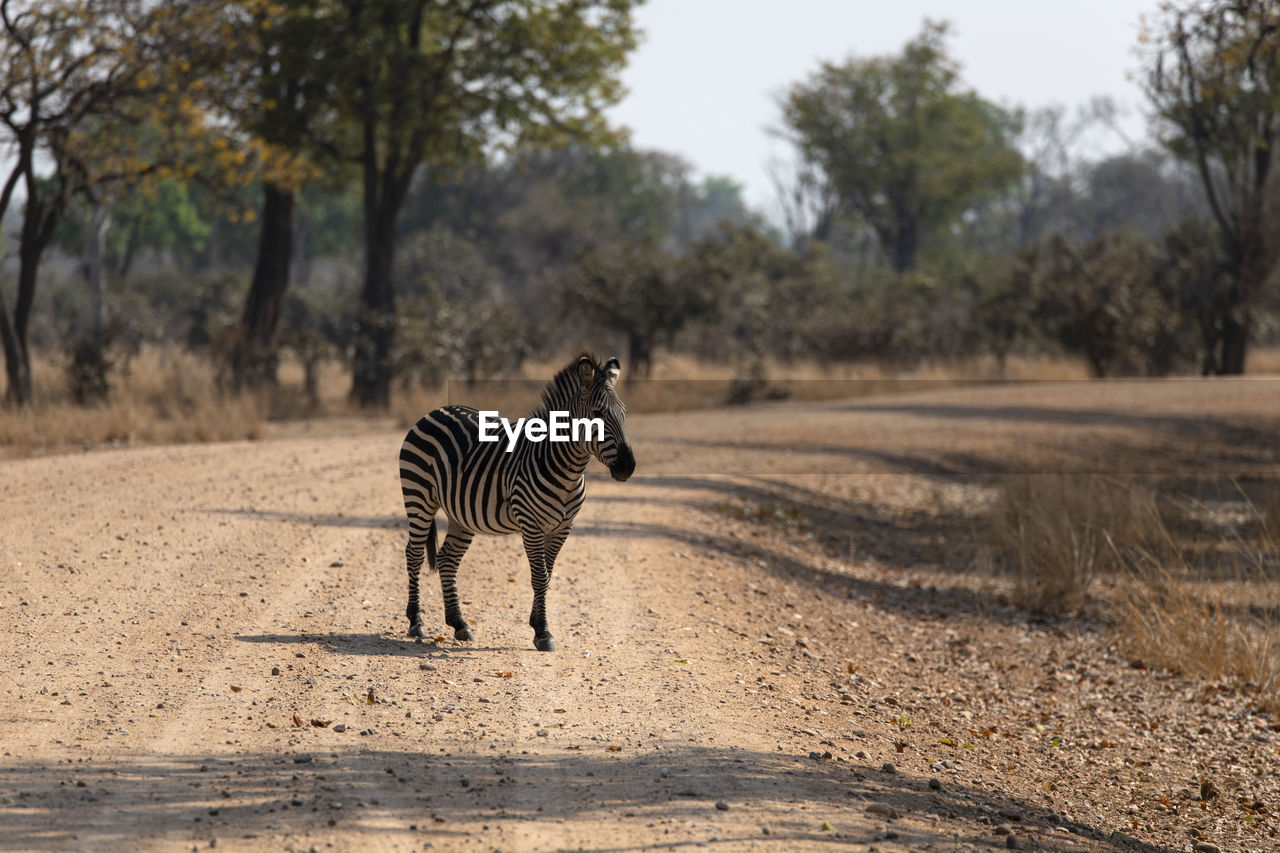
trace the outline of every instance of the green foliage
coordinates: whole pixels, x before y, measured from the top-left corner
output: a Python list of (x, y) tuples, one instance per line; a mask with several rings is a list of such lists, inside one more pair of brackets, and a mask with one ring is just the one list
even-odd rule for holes
[[(526, 312), (533, 327), (620, 331), (614, 322), (606, 322), (598, 311), (569, 305), (562, 296), (567, 281), (581, 276), (583, 262), (598, 263), (604, 258), (616, 259), (627, 244), (641, 243), (664, 257), (664, 262), (678, 266), (677, 259), (694, 253), (705, 235), (716, 232), (718, 221), (750, 220), (738, 186), (723, 178), (691, 183), (686, 165), (677, 158), (620, 144), (597, 149), (580, 146), (534, 150), (492, 163), (444, 173), (439, 180), (421, 183), (407, 204), (396, 288), (401, 297), (417, 288), (417, 278), (431, 278), (446, 299), (507, 298)], [(658, 332), (651, 327), (639, 330), (638, 350), (672, 339), (676, 332)], [(694, 315), (684, 325), (698, 325), (703, 318)]]
[(191, 195), (189, 184), (170, 178), (146, 188), (140, 193), (122, 201), (113, 208), (113, 233), (108, 242), (108, 252), (119, 257), (143, 247), (160, 250), (182, 247), (186, 254), (195, 255), (204, 249), (210, 233), (210, 226), (205, 214), (200, 211)]
[[(146, 185), (138, 192), (128, 195), (109, 205), (110, 228), (107, 232), (104, 246), (110, 270), (117, 276), (127, 275), (134, 259), (140, 251), (149, 250), (161, 251), (172, 250), (189, 262), (205, 250), (212, 227), (209, 217), (211, 212), (200, 209), (192, 195), (189, 182), (172, 177)], [(55, 244), (67, 251), (78, 253), (84, 251), (85, 243), (81, 212), (93, 204), (86, 199), (78, 199), (73, 203), (69, 216), (60, 222), (55, 237)]]
[(307, 255), (319, 257), (349, 256), (355, 254), (361, 246), (360, 231), (361, 214), (358, 187), (353, 183), (332, 187), (318, 182), (307, 185), (300, 194), (295, 212), (295, 239), (302, 241)]
[[(1013, 145), (1014, 117), (960, 85), (957, 66), (945, 51), (946, 25), (927, 21), (921, 33), (896, 56), (849, 60), (840, 64), (826, 63), (806, 81), (793, 86), (782, 103), (785, 134), (796, 146), (805, 163), (818, 174), (821, 191), (832, 199), (825, 208), (841, 215), (854, 217), (874, 232), (893, 269), (904, 271), (915, 267), (917, 251), (925, 240), (958, 222), (959, 217), (983, 196), (1003, 190), (1022, 173), (1023, 161)], [(818, 239), (827, 237), (833, 222), (818, 223)]]

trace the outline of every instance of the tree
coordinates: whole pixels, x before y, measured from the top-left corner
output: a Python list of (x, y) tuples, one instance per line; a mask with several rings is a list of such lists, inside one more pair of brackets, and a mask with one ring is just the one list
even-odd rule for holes
[[(8, 402), (25, 406), (32, 394), (26, 337), (39, 263), (73, 199), (83, 197), (93, 207), (144, 181), (217, 170), (223, 178), (236, 173), (242, 181), (252, 166), (270, 161), (271, 150), (252, 139), (229, 141), (192, 96), (195, 92), (228, 90), (217, 82), (225, 66), (221, 49), (234, 35), (223, 19), (224, 2), (158, 4), (140, 0), (61, 0), (57, 2), (0, 2), (0, 122), (16, 152), (14, 165), (0, 193), (0, 218), (7, 208), (19, 178), (26, 192), (20, 236), (17, 298), (12, 318), (0, 293), (0, 342), (5, 350)], [(43, 178), (36, 171), (47, 162), (51, 173)], [(94, 217), (103, 229), (108, 217)]]
[(641, 378), (650, 374), (655, 346), (667, 342), (687, 324), (713, 316), (717, 305), (719, 285), (722, 275), (700, 263), (695, 255), (682, 260), (652, 243), (616, 242), (584, 255), (560, 284), (557, 300), (566, 313), (580, 316), (626, 336), (630, 369)]
[[(0, 342), (4, 348), (7, 378), (6, 400), (11, 404), (27, 405), (32, 393), (27, 331), (36, 289), (38, 264), (73, 196), (91, 191), (96, 182), (116, 178), (111, 166), (120, 166), (121, 157), (105, 168), (94, 162), (88, 150), (86, 127), (107, 114), (126, 91), (136, 90), (141, 69), (134, 58), (150, 54), (155, 42), (137, 26), (148, 15), (129, 0), (40, 3), (2, 0), (0, 7), (0, 121), (14, 149), (14, 162), (0, 195), (0, 218), (5, 214), (20, 179), (26, 196), (18, 248), (19, 264), (17, 295), (12, 316), (0, 291)], [(37, 173), (38, 154), (52, 162), (53, 178), (42, 181)]]
[(1277, 207), (1276, 146), (1280, 138), (1280, 20), (1274, 0), (1217, 0), (1213, 2), (1165, 2), (1159, 22), (1142, 35), (1152, 47), (1145, 89), (1165, 129), (1165, 145), (1197, 170), (1211, 216), (1221, 236), (1226, 272), (1220, 293), (1203, 302), (1207, 313), (1201, 318), (1211, 342), (1204, 363), (1206, 373), (1242, 374), (1255, 310), (1280, 255), (1280, 211)]
[(605, 132), (601, 110), (621, 95), (617, 75), (635, 41), (631, 19), (633, 0), (412, 0), (345, 0), (341, 60), (335, 52), (334, 69), (347, 82), (337, 94), (344, 112), (353, 121), (355, 159), (360, 169), (363, 194), (365, 261), (354, 356), (351, 399), (362, 406), (385, 407), (389, 401), (397, 313), (392, 280), (398, 217), (418, 167), (448, 168), (504, 145), (545, 144), (568, 137), (588, 138)]
[(334, 89), (342, 84), (330, 68), (336, 62), (330, 53), (341, 37), (333, 31), (336, 21), (317, 0), (294, 0), (281, 4), (252, 8), (251, 53), (241, 65), (246, 77), (237, 87), (246, 94), (230, 109), (245, 129), (291, 156), (293, 168), (267, 177), (261, 182), (262, 194), (259, 237), (253, 272), (231, 358), (233, 387), (272, 385), (276, 378), (275, 341), (295, 247), (294, 223), (295, 209), (302, 177), (315, 177), (313, 164), (331, 142), (333, 115), (328, 103)]
[(784, 136), (796, 146), (804, 165), (800, 171), (808, 183), (831, 196), (830, 203), (818, 207), (827, 214), (816, 222), (815, 236), (821, 240), (831, 233), (833, 214), (855, 217), (873, 231), (892, 268), (900, 272), (914, 268), (920, 248), (931, 236), (952, 225), (979, 198), (1004, 187), (1022, 172), (1022, 160), (1012, 143), (1013, 117), (960, 84), (956, 63), (945, 53), (946, 24), (926, 21), (921, 33), (897, 56), (848, 60), (841, 64), (824, 63), (808, 80), (794, 85), (782, 101)]

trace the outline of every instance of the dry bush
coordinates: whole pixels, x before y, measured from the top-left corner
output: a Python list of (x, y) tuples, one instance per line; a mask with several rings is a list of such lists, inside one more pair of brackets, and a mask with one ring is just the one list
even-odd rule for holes
[(1012, 580), (1012, 598), (1015, 603), (1041, 613), (1063, 613), (1084, 605), (1094, 578), (1121, 569), (1125, 549), (1132, 543), (1148, 543), (1158, 540), (1160, 519), (1154, 491), (1143, 485), (1100, 476), (1048, 473), (1008, 476), (1001, 481), (999, 492), (986, 517), (985, 543), (989, 560)]

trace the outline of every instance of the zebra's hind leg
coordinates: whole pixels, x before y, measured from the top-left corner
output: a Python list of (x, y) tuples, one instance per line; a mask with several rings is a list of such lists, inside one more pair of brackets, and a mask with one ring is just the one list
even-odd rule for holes
[(410, 516), (410, 534), (405, 553), (408, 576), (408, 601), (406, 612), (410, 625), (408, 633), (409, 637), (424, 638), (426, 634), (423, 624), (419, 598), (419, 578), (425, 552), (430, 571), (436, 571), (436, 524), (433, 514), (429, 521), (416, 514)]
[(454, 629), (455, 639), (465, 641), (474, 640), (474, 635), (461, 613), (456, 582), (456, 576), (460, 562), (467, 550), (474, 536), (472, 532), (459, 529), (451, 523), (438, 555), (438, 563), (446, 623)]

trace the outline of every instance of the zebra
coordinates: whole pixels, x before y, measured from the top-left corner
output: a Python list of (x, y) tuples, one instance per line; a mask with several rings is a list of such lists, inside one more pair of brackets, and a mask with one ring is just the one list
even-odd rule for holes
[[(446, 621), (460, 642), (475, 638), (460, 609), (455, 573), (475, 534), (521, 534), (531, 573), (533, 600), (529, 623), (535, 632), (534, 645), (538, 651), (555, 651), (546, 613), (546, 594), (556, 559), (585, 497), (585, 469), (592, 455), (606, 466), (615, 480), (626, 481), (635, 470), (635, 458), (625, 432), (625, 408), (615, 389), (622, 366), (615, 357), (601, 365), (586, 351), (562, 368), (543, 390), (540, 406), (529, 416), (547, 419), (550, 412), (568, 411), (571, 418), (596, 417), (604, 423), (603, 436), (597, 428), (572, 442), (532, 441), (521, 435), (510, 453), (506, 441), (480, 441), (478, 410), (454, 404), (434, 410), (419, 420), (407, 433), (399, 455), (403, 498), (409, 521), (409, 538), (405, 550), (408, 580), (409, 637), (425, 637), (417, 585), (425, 551), (430, 571), (439, 571)], [(448, 519), (448, 530), (438, 553), (435, 513), (442, 508)]]

